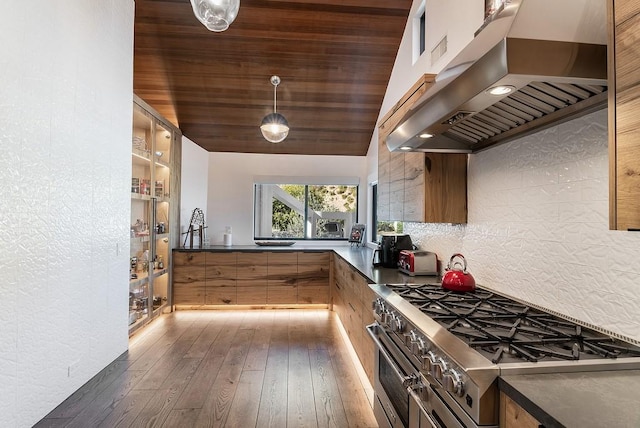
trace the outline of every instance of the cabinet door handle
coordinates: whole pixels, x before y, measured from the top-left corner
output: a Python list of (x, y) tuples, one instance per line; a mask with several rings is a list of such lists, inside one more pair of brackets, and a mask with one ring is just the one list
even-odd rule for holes
[(351, 308), (355, 313), (356, 311), (352, 304), (350, 302), (348, 303)]

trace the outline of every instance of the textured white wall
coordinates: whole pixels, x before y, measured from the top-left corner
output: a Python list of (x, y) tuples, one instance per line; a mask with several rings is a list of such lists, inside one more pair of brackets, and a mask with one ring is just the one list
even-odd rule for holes
[(421, 248), (436, 251), (440, 259), (447, 261), (453, 253), (461, 251), (468, 260), (470, 271), (480, 284), (640, 341), (640, 275), (637, 270), (640, 257), (640, 233), (608, 231), (608, 177), (607, 114), (604, 110), (471, 156), (469, 164), (469, 221), (467, 225), (406, 224), (406, 229)]
[(0, 292), (2, 299), (0, 319), (0, 427), (30, 427), (127, 348), (129, 190), (131, 170), (133, 4), (132, 0), (114, 0), (106, 2), (87, 2), (83, 0), (60, 0), (47, 2), (3, 2), (0, 18), (0, 219)]
[(359, 221), (364, 221), (367, 206), (366, 163), (365, 157), (345, 156), (317, 156), (228, 153), (209, 153), (209, 183), (207, 215), (207, 235), (212, 245), (222, 245), (226, 225), (233, 228), (233, 245), (253, 245), (253, 176), (330, 177), (338, 176), (360, 177), (359, 214)]
[[(197, 145), (186, 137), (182, 136), (182, 163), (183, 167), (181, 173), (181, 191), (180, 212), (181, 232), (187, 232), (194, 208), (200, 208), (206, 215), (207, 209), (208, 181), (207, 183), (209, 164), (209, 152)], [(180, 236), (180, 246), (184, 241), (184, 236)]]

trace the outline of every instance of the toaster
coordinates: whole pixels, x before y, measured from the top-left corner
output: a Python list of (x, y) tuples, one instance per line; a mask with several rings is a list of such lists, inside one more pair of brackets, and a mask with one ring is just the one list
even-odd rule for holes
[(426, 251), (402, 250), (399, 254), (398, 267), (399, 271), (407, 274), (411, 276), (420, 275), (438, 276), (437, 258), (436, 254), (432, 252)]

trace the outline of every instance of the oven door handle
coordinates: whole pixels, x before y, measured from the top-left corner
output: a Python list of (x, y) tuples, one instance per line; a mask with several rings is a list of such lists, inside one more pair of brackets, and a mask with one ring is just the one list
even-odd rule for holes
[(404, 387), (408, 388), (418, 379), (416, 375), (412, 373), (409, 375), (404, 375), (398, 368), (393, 357), (389, 353), (384, 345), (380, 340), (375, 330), (380, 327), (375, 323), (367, 326), (366, 327), (368, 333), (371, 337), (377, 347), (384, 357), (390, 364), (389, 364), (400, 381)]

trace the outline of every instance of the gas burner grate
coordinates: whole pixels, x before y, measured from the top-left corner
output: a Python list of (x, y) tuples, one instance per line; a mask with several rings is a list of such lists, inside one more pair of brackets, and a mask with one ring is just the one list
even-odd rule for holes
[(449, 331), (495, 363), (526, 361), (530, 362), (606, 358), (640, 357), (640, 347), (620, 340), (544, 311), (487, 290), (479, 289), (473, 292), (461, 293), (445, 290), (438, 284), (425, 284), (417, 286), (397, 285), (386, 285)]

